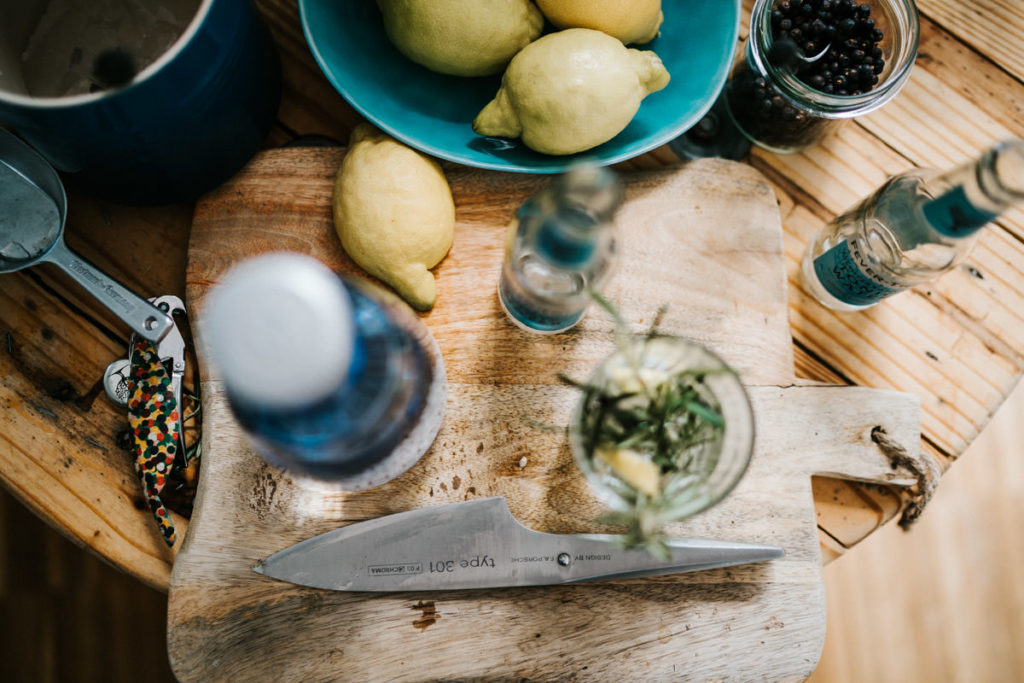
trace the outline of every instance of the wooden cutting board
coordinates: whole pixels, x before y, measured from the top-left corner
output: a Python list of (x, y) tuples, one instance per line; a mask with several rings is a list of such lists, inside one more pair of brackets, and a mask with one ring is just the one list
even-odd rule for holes
[[(247, 445), (227, 407), (222, 385), (208, 367), (202, 367), (204, 445), (201, 480), (192, 523), (171, 575), (168, 640), (171, 664), (181, 680), (400, 680), (498, 678), (626, 680), (651, 679), (801, 679), (815, 669), (825, 634), (824, 589), (810, 478), (815, 473), (900, 485), (914, 483), (907, 473), (894, 470), (869, 437), (877, 425), (914, 453), (919, 439), (919, 408), (916, 396), (854, 387), (795, 386), (779, 217), (774, 194), (759, 173), (742, 164), (708, 159), (679, 168), (628, 175), (627, 203), (619, 215), (619, 264), (606, 293), (640, 331), (663, 303), (670, 306), (662, 328), (707, 343), (740, 372), (751, 393), (758, 435), (752, 465), (741, 483), (723, 503), (674, 527), (677, 534), (779, 544), (787, 557), (771, 563), (667, 577), (566, 586), (503, 590), (368, 594), (321, 591), (280, 583), (250, 571), (256, 561), (303, 539), (348, 523), (417, 507), (495, 495), (505, 496), (515, 517), (534, 529), (560, 533), (613, 531), (591, 521), (602, 509), (573, 463), (564, 433), (537, 428), (537, 423), (566, 425), (578, 394), (555, 379), (559, 371), (582, 379), (613, 349), (611, 320), (596, 309), (567, 334), (537, 337), (507, 322), (495, 296), (505, 228), (522, 199), (548, 183), (548, 178), (448, 168), (458, 214), (455, 245), (437, 270), (439, 304), (423, 318), (439, 343), (447, 366), (449, 394), (444, 425), (430, 452), (405, 475), (379, 488), (350, 495), (300, 482), (261, 461)], [(341, 250), (331, 224), (330, 195), (343, 149), (284, 149), (264, 153), (229, 184), (201, 201), (196, 210), (187, 273), (190, 312), (201, 315), (204, 296), (228, 267), (248, 256), (281, 249), (313, 254), (340, 272), (359, 273)]]

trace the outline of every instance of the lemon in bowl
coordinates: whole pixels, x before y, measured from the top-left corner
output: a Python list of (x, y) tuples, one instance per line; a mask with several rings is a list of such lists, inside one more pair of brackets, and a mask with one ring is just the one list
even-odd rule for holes
[(478, 135), (471, 126), (477, 114), (494, 98), (501, 85), (501, 75), (466, 77), (437, 73), (403, 55), (388, 38), (380, 10), (373, 2), (339, 2), (335, 0), (299, 0), (299, 9), (305, 34), (315, 59), (331, 83), (357, 111), (382, 130), (401, 141), (432, 156), (475, 167), (518, 172), (547, 173), (562, 172), (583, 160), (606, 165), (632, 158), (667, 143), (698, 122), (715, 101), (728, 76), (736, 49), (741, 8), (738, 0), (662, 0), (663, 19), (658, 36), (641, 47), (656, 53), (672, 77), (665, 88), (646, 97), (627, 126), (611, 139), (586, 151), (564, 155), (552, 155), (532, 150), (519, 139)]

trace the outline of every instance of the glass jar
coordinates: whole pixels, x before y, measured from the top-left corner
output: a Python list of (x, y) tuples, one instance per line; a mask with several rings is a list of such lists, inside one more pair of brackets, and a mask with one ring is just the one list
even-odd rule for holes
[[(600, 364), (588, 381), (570, 426), (570, 445), (576, 462), (601, 500), (619, 514), (622, 521), (642, 531), (641, 537), (656, 533), (662, 524), (700, 512), (722, 500), (739, 482), (751, 459), (755, 425), (749, 400), (737, 374), (718, 357), (700, 345), (678, 337), (657, 335), (631, 339)], [(627, 426), (609, 415), (610, 404), (628, 411), (647, 412), (651, 395), (663, 396), (660, 391), (680, 383), (696, 386), (702, 402), (721, 418), (721, 427), (706, 432), (714, 438), (706, 438), (698, 431), (691, 447), (665, 450), (635, 432), (650, 430), (650, 424), (642, 420)], [(659, 465), (656, 475), (648, 463), (663, 462), (666, 455), (675, 463), (685, 463), (683, 470)], [(690, 417), (675, 411), (676, 420), (662, 420), (665, 425), (682, 425)], [(615, 433), (615, 445), (609, 447), (602, 434)], [(612, 450), (629, 452), (611, 458), (598, 452)], [(657, 476), (656, 483), (644, 484), (643, 477)], [(603, 427), (614, 419), (609, 432)], [(646, 490), (648, 485), (656, 486), (656, 491)]]
[[(876, 84), (869, 91), (854, 95), (831, 94), (814, 88), (800, 80), (793, 71), (818, 55), (781, 58), (786, 52), (774, 37), (772, 14), (782, 3), (778, 0), (756, 0), (752, 11), (745, 61), (738, 66), (726, 87), (724, 98), (728, 115), (741, 133), (755, 144), (775, 153), (793, 153), (816, 144), (844, 121), (878, 109), (896, 95), (908, 78), (916, 58), (919, 35), (919, 17), (913, 0), (858, 0), (858, 7), (865, 5), (871, 9), (870, 17), (883, 35), (878, 44), (884, 63)], [(789, 0), (820, 9), (823, 0)], [(822, 48), (843, 37), (834, 33), (831, 38), (821, 37)], [(828, 0), (837, 4), (843, 0)]]

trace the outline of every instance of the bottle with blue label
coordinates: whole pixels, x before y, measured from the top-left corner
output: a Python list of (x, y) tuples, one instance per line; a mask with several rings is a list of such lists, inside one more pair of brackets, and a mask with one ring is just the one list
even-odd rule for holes
[(519, 209), (509, 229), (505, 256), (498, 288), (500, 303), (512, 322), (527, 331), (550, 334), (564, 331), (579, 323), (591, 299), (589, 291), (598, 289), (608, 277), (614, 253), (614, 215), (623, 200), (622, 185), (611, 170), (594, 166), (579, 166), (556, 178), (551, 186), (530, 197)]
[(867, 308), (888, 297), (930, 280), (962, 263), (979, 235), (979, 230), (1011, 206), (1024, 201), (1024, 140), (1013, 140), (999, 144), (985, 152), (977, 161), (945, 173), (917, 170), (895, 176), (859, 204), (834, 220), (813, 238), (803, 257), (802, 273), (807, 290), (824, 305), (836, 310), (851, 311)]
[(341, 278), (316, 259), (299, 254), (275, 253), (248, 260), (231, 269), (204, 302), (201, 337), (222, 381), (231, 410), (257, 452), (267, 460), (292, 472), (339, 485), (343, 490), (358, 490), (377, 485), (403, 473), (427, 451), (437, 433), (443, 413), (446, 385), (443, 364), (432, 336), (405, 303), (368, 283)]

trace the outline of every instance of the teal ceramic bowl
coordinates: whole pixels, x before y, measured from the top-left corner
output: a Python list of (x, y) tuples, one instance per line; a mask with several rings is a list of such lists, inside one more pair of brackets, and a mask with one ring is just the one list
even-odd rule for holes
[(629, 159), (664, 144), (693, 126), (711, 107), (724, 84), (730, 70), (737, 43), (740, 9), (740, 0), (663, 0), (664, 20), (659, 37), (642, 47), (657, 52), (672, 77), (668, 87), (645, 98), (635, 118), (617, 137), (595, 148), (575, 155), (553, 156), (536, 153), (517, 140), (481, 137), (472, 131), (472, 120), (497, 92), (501, 76), (469, 78), (437, 74), (407, 59), (392, 46), (385, 33), (380, 12), (373, 0), (298, 0), (304, 33), (316, 60), (332, 84), (364, 117), (396, 138), (430, 155), (475, 167), (518, 172), (555, 173), (583, 160), (607, 164)]

